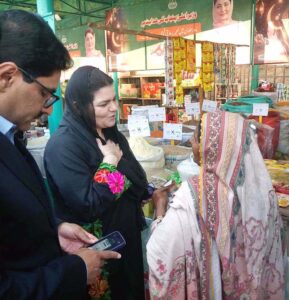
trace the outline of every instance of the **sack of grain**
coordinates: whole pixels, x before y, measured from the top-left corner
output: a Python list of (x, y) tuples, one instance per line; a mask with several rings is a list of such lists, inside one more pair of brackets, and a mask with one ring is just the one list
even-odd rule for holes
[(163, 168), (165, 163), (164, 156), (164, 152), (162, 148), (160, 147), (150, 145), (143, 137), (130, 137), (129, 139), (129, 143), (130, 147), (136, 158), (140, 163), (145, 170), (148, 169), (154, 169)]
[(180, 146), (168, 145), (163, 145), (161, 146), (164, 151), (165, 159), (165, 165), (170, 168), (170, 167), (174, 167), (174, 168), (182, 161), (188, 158), (192, 152), (191, 148), (184, 147)]

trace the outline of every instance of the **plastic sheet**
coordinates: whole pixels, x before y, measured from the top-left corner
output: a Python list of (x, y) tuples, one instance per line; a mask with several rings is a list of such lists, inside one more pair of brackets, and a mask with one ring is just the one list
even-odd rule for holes
[(279, 142), (277, 150), (282, 153), (287, 154), (289, 154), (289, 120), (281, 120), (280, 123), (280, 127)]
[(191, 154), (189, 158), (185, 160), (178, 164), (177, 169), (180, 175), (182, 181), (186, 181), (189, 178), (194, 175), (199, 175), (199, 166), (194, 162), (193, 158), (193, 154)]
[[(258, 127), (257, 134), (258, 138), (257, 139), (260, 150), (264, 158), (273, 158), (274, 155), (277, 149), (279, 140), (280, 122), (280, 114), (277, 112), (272, 112), (270, 111), (268, 115), (268, 116), (262, 118), (262, 125)], [(259, 117), (254, 116), (250, 116), (249, 119), (253, 119), (257, 121), (259, 120)]]
[(237, 100), (229, 100), (224, 104), (221, 106), (223, 110), (231, 112), (239, 113), (252, 114), (253, 110), (253, 104), (256, 103), (256, 104), (261, 103), (268, 103), (270, 108), (271, 106), (272, 108), (272, 100), (269, 98), (265, 96), (243, 96), (245, 97), (240, 97), (239, 96)]

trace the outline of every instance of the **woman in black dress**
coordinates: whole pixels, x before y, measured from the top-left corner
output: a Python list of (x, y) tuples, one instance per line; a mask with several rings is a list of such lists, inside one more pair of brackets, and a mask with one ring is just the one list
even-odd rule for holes
[[(148, 185), (144, 171), (133, 155), (126, 139), (117, 129), (115, 122), (118, 105), (113, 87), (113, 80), (107, 75), (95, 67), (87, 66), (77, 69), (70, 79), (65, 94), (66, 108), (63, 119), (58, 129), (48, 142), (45, 152), (45, 164), (48, 181), (55, 197), (55, 206), (57, 217), (68, 222), (74, 222), (85, 226), (97, 235), (101, 228), (102, 236), (116, 230), (120, 231), (128, 244), (119, 252), (123, 255), (121, 260), (107, 263), (108, 281), (112, 299), (132, 299), (139, 300), (144, 299), (143, 268), (141, 244), (141, 231), (144, 225), (143, 213), (141, 207), (141, 201), (149, 197), (147, 189)], [(115, 176), (109, 177), (112, 173)]]

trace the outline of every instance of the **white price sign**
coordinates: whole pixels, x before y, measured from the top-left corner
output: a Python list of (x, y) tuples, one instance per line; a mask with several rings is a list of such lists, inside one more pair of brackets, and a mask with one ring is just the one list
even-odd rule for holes
[(268, 116), (269, 110), (269, 104), (267, 103), (253, 103), (253, 115), (256, 116)]
[(185, 104), (185, 108), (187, 116), (188, 115), (196, 115), (200, 114), (200, 103), (198, 102), (194, 102), (196, 103), (189, 103)]
[(187, 103), (191, 103), (191, 95), (186, 95), (184, 96), (184, 100), (185, 106)]
[(149, 118), (149, 122), (165, 121), (166, 119), (165, 108), (163, 107), (157, 107), (155, 108), (149, 108), (148, 113)]
[(216, 101), (208, 100), (204, 99), (206, 100), (203, 100), (202, 109), (203, 111), (208, 112), (215, 112), (217, 108), (217, 103)]
[(164, 123), (163, 130), (163, 138), (166, 139), (178, 140), (182, 140), (182, 124), (168, 123)]
[(128, 127), (130, 135), (131, 136), (135, 137), (142, 136), (140, 137), (150, 136), (150, 130), (149, 123), (147, 118), (143, 116), (135, 116), (129, 115), (128, 118)]

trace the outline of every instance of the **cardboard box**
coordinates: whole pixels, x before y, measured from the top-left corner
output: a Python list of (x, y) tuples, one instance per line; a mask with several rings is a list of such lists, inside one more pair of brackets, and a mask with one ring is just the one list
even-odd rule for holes
[(133, 87), (128, 88), (126, 87), (121, 87), (119, 93), (121, 98), (122, 97), (138, 97), (139, 93), (139, 88)]
[(134, 104), (123, 104), (122, 107), (122, 112), (123, 112), (122, 116), (125, 120), (126, 119), (129, 117), (127, 116), (131, 114), (132, 106), (136, 105)]
[(160, 87), (162, 86), (162, 83), (158, 82), (149, 82), (151, 83), (147, 83), (143, 84), (142, 89), (144, 99), (145, 98), (161, 98), (161, 91)]

